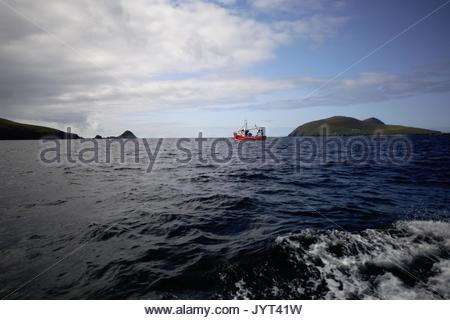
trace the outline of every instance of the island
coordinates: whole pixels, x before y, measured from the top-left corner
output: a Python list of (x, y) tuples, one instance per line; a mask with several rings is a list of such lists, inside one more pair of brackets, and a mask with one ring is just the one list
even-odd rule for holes
[(96, 139), (139, 139), (129, 130), (124, 131), (121, 135), (117, 136), (111, 136), (103, 138), (101, 135), (97, 135), (93, 138)]
[(0, 140), (28, 140), (51, 139), (82, 139), (77, 134), (64, 132), (53, 128), (46, 127), (20, 123), (5, 119), (0, 118)]
[(131, 131), (127, 130), (118, 137), (116, 138), (123, 139), (137, 139), (137, 138)]
[(333, 136), (344, 136), (367, 135), (371, 135), (379, 132), (386, 135), (426, 135), (441, 134), (441, 132), (432, 130), (396, 125), (387, 124), (376, 118), (370, 118), (363, 120), (359, 120), (355, 118), (342, 116), (335, 116), (330, 118), (309, 122), (298, 127), (289, 134), (290, 137), (303, 136), (315, 136), (322, 135), (324, 128), (327, 128), (327, 134)]

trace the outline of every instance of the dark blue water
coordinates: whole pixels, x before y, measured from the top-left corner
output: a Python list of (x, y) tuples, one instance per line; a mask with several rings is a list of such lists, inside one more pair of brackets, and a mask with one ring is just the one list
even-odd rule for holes
[[(374, 160), (373, 155), (361, 163), (337, 158), (332, 148), (326, 162), (322, 158), (297, 166), (295, 138), (279, 139), (272, 149), (277, 161), (261, 153), (262, 143), (246, 144), (241, 153), (248, 161), (239, 160), (238, 146), (234, 141), (230, 160), (222, 164), (212, 159), (228, 156), (226, 144), (218, 144), (211, 155), (211, 140), (206, 141), (204, 149), (205, 164), (198, 160), (199, 150), (194, 147), (191, 161), (182, 164), (178, 161), (186, 155), (176, 148), (176, 140), (164, 140), (151, 173), (146, 173), (149, 161), (140, 140), (139, 163), (134, 163), (134, 151), (126, 149), (127, 163), (123, 164), (116, 150), (110, 163), (103, 159), (91, 164), (74, 163), (42, 164), (38, 157), (41, 147), (37, 141), (1, 141), (0, 169), (0, 296), (9, 299), (74, 299), (151, 298), (184, 299), (217, 298), (331, 299), (450, 298), (450, 140), (449, 136), (411, 137), (411, 159), (399, 164)], [(300, 152), (307, 156), (312, 150), (304, 147)], [(151, 147), (155, 148), (157, 141), (151, 140)], [(79, 141), (73, 147), (79, 151)]]

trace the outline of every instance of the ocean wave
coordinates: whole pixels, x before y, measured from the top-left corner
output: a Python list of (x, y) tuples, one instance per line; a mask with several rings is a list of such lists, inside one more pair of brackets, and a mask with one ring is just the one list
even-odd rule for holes
[(442, 221), (401, 221), (383, 229), (369, 229), (358, 232), (331, 230), (306, 229), (294, 234), (278, 237), (269, 252), (258, 258), (254, 257), (227, 268), (221, 275), (224, 285), (229, 288), (224, 297), (242, 299), (409, 299), (450, 299), (450, 223)]

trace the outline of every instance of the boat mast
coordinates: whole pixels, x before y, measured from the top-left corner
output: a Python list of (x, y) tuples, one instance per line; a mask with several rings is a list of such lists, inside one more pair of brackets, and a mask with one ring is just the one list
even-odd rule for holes
[(247, 131), (247, 120), (245, 120), (244, 125), (245, 130)]

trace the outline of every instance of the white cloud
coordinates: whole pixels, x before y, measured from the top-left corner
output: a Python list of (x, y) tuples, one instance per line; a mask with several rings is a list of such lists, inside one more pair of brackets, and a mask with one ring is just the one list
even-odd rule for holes
[[(7, 2), (9, 7), (1, 5), (0, 18), (0, 103), (2, 116), (82, 126), (90, 123), (90, 117), (107, 112), (114, 114), (135, 111), (150, 111), (191, 106), (203, 107), (221, 103), (234, 103), (238, 101), (251, 101), (259, 94), (293, 89), (295, 82), (291, 80), (268, 80), (240, 75), (240, 69), (273, 58), (277, 49), (281, 46), (296, 40), (318, 43), (330, 36), (344, 21), (338, 17), (309, 17), (292, 21), (258, 21), (248, 15), (226, 6), (232, 6), (234, 1), (209, 2), (197, 0), (178, 1), (162, 0), (115, 0), (44, 1), (18, 0)], [(192, 74), (187, 80), (175, 79), (177, 74)], [(162, 75), (168, 75), (166, 80), (160, 80)]]
[(238, 0), (213, 0), (216, 2), (220, 4), (227, 5), (225, 6), (230, 6), (236, 4), (236, 1)]
[(297, 14), (302, 14), (321, 11), (325, 9), (337, 9), (341, 8), (345, 6), (346, 2), (342, 0), (341, 1), (337, 0), (247, 0), (250, 5), (258, 10), (270, 12), (283, 11), (287, 11), (298, 10)]
[[(335, 16), (313, 15), (314, 16), (292, 21), (280, 21), (275, 24), (275, 28), (288, 34), (294, 34), (297, 38), (307, 40), (315, 45), (319, 45), (329, 38), (335, 35), (336, 31), (337, 30), (344, 25), (348, 18)], [(314, 29), (314, 33), (310, 31)]]
[(249, 104), (252, 108), (271, 109), (292, 109), (323, 106), (345, 106), (393, 100), (425, 94), (436, 93), (450, 92), (450, 62), (437, 65), (425, 65), (411, 72), (402, 74), (397, 74), (382, 72), (364, 72), (352, 78), (339, 78), (331, 82), (326, 78), (305, 78), (297, 79), (296, 84), (297, 88), (303, 89), (304, 94), (295, 99), (280, 99), (262, 103)]
[[(14, 2), (14, 6), (45, 29), (51, 31), (60, 40), (76, 50), (64, 55), (71, 57), (72, 62), (82, 62), (88, 60), (97, 65), (107, 68), (112, 68), (120, 74), (141, 75), (171, 71), (175, 72), (228, 67), (237, 67), (262, 61), (271, 57), (274, 49), (286, 39), (286, 34), (276, 31), (269, 25), (234, 15), (222, 7), (201, 1), (186, 1), (176, 4), (169, 1), (146, 1), (142, 0), (128, 1), (89, 1), (65, 2), (50, 0), (43, 3), (28, 1)], [(33, 30), (32, 33), (24, 33), (11, 39), (11, 43), (2, 43), (21, 55), (29, 49), (40, 49), (33, 52), (35, 61), (45, 60), (58, 43), (52, 36)], [(15, 27), (29, 22), (21, 20), (13, 22)], [(2, 30), (7, 33), (11, 26)], [(4, 11), (2, 16), (12, 14)]]

